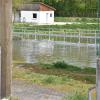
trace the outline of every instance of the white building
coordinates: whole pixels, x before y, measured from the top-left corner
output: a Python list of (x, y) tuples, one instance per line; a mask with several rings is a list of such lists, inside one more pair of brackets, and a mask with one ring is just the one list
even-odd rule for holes
[(18, 21), (23, 22), (28, 22), (40, 24), (46, 24), (44, 23), (51, 24), (54, 22), (54, 14), (55, 8), (52, 7), (40, 2), (36, 2), (33, 4), (25, 4), (21, 7), (18, 9), (18, 12), (17, 10), (14, 18), (15, 23), (16, 22), (20, 22)]

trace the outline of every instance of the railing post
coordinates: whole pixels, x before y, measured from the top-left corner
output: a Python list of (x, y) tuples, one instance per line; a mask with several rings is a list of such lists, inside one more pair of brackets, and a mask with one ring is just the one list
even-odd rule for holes
[(50, 29), (49, 30), (49, 40), (51, 40)]
[(37, 33), (35, 28), (35, 40), (37, 40)]
[(80, 43), (80, 29), (79, 31), (79, 45)]
[(66, 43), (66, 30), (64, 30), (64, 43)]
[(96, 36), (97, 32), (96, 30), (95, 32), (95, 47), (96, 45), (96, 38), (97, 34)]

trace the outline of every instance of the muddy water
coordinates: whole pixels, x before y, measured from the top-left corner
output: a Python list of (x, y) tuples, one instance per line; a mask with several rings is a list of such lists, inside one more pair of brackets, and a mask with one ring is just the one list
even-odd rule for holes
[(52, 41), (40, 41), (24, 40), (14, 40), (13, 45), (13, 52), (14, 58), (13, 56), (14, 61), (26, 63), (41, 63), (39, 62), (46, 63), (51, 63), (57, 61), (64, 61), (69, 64), (72, 64), (77, 66), (88, 67), (96, 67), (96, 51), (95, 46), (89, 46), (75, 45), (56, 44)]

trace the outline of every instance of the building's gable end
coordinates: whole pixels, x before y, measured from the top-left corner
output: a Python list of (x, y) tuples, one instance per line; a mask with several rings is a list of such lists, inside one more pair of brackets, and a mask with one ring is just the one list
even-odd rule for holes
[(54, 11), (55, 9), (54, 8), (42, 3), (40, 3), (39, 7), (41, 8), (38, 10), (43, 11)]

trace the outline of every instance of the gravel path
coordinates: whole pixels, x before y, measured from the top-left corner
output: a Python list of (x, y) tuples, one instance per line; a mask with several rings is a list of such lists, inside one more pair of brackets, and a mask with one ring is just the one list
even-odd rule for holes
[(65, 95), (66, 94), (62, 93), (52, 90), (53, 89), (44, 88), (40, 86), (28, 83), (27, 83), (23, 81), (14, 80), (13, 82), (12, 91), (12, 95), (14, 96), (18, 96), (19, 98), (19, 100), (62, 100)]

